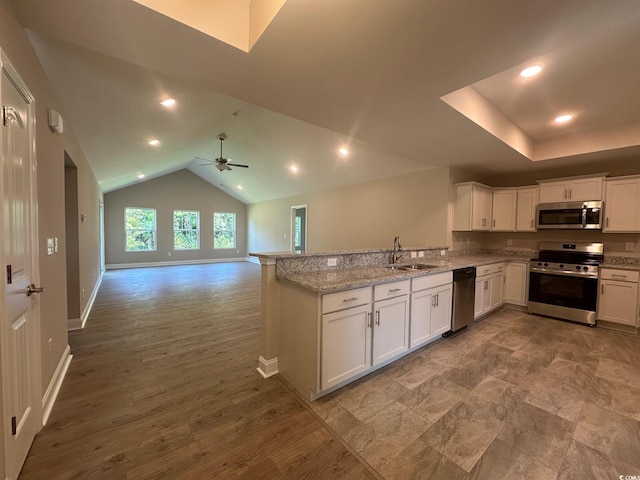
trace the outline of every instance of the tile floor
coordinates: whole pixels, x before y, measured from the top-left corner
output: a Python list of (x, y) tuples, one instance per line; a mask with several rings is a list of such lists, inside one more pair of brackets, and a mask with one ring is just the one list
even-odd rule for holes
[(640, 337), (531, 315), (519, 311), (504, 309), (498, 313), (476, 323), (456, 337), (437, 341), (377, 372), (312, 403), (311, 407), (341, 438), (385, 479), (617, 479), (621, 476), (640, 476)]

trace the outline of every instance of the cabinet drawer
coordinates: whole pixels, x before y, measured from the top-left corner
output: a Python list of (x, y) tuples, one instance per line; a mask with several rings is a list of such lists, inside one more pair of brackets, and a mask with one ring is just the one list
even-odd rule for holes
[(638, 283), (640, 275), (640, 272), (630, 270), (616, 269), (602, 268), (600, 271), (600, 279), (607, 280), (612, 280), (632, 282)]
[(366, 287), (362, 288), (349, 290), (323, 295), (322, 300), (322, 313), (326, 313), (366, 304), (371, 302), (372, 296), (370, 287)]
[(476, 277), (480, 277), (504, 271), (504, 263), (496, 263), (493, 264), (478, 266), (476, 270)]
[(404, 280), (391, 283), (382, 284), (374, 286), (374, 301), (377, 301), (402, 295), (408, 294), (410, 291), (410, 280)]
[(451, 283), (452, 283), (452, 271), (448, 271), (450, 272), (445, 272), (417, 277), (412, 279), (412, 285), (411, 289), (413, 292)]

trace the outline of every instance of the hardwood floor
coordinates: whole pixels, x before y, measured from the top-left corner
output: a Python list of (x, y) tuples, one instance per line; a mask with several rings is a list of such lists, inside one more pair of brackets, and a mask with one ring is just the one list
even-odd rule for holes
[(276, 378), (264, 379), (256, 372), (260, 334), (260, 267), (249, 262), (107, 271), (85, 329), (69, 334), (74, 357), (47, 426), (37, 435), (19, 479), (89, 479), (130, 480), (146, 479), (289, 478), (329, 478), (367, 479), (380, 478), (319, 421), (317, 415)]
[(107, 271), (86, 328), (69, 336), (74, 358), (48, 424), (37, 436), (19, 480), (107, 479), (112, 480), (172, 479), (382, 479), (476, 480), (485, 479), (586, 480), (638, 475), (640, 465), (640, 337), (502, 309), (457, 336), (432, 343), (367, 376), (307, 405), (276, 377), (264, 380), (256, 371), (260, 335), (259, 266), (248, 263)]

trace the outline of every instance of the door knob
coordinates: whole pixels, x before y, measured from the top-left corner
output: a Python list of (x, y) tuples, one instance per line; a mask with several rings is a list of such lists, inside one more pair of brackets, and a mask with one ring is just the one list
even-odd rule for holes
[(27, 296), (30, 296), (35, 293), (42, 293), (46, 290), (45, 289), (44, 287), (36, 287), (35, 284), (31, 284), (31, 285), (27, 287), (26, 292)]

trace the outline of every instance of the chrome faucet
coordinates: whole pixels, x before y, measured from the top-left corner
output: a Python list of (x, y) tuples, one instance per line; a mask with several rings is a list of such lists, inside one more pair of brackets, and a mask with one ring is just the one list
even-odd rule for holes
[(394, 239), (394, 244), (391, 259), (393, 265), (397, 264), (398, 260), (402, 257), (402, 247), (400, 243), (400, 238), (401, 237), (397, 236)]

